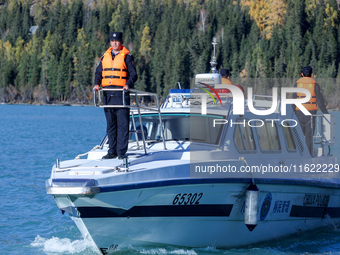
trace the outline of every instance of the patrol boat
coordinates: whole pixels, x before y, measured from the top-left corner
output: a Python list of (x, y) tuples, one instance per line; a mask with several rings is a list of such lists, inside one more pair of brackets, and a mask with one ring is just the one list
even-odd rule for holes
[[(196, 77), (197, 89), (187, 90), (172, 90), (160, 108), (156, 94), (132, 90), (136, 98), (144, 96), (154, 97), (155, 107), (140, 105), (138, 98), (131, 111), (130, 138), (127, 159), (102, 160), (108, 149), (107, 137), (92, 150), (71, 160), (62, 161), (58, 159), (52, 169), (51, 176), (46, 182), (47, 193), (53, 195), (60, 210), (69, 213), (85, 239), (93, 243), (99, 253), (106, 254), (130, 245), (147, 246), (160, 246), (169, 245), (189, 247), (207, 247), (228, 248), (252, 245), (339, 223), (340, 219), (340, 195), (339, 166), (336, 158), (326, 151), (334, 142), (334, 123), (331, 116), (318, 115), (320, 129), (317, 133), (319, 144), (311, 156), (306, 145), (303, 133), (291, 108), (287, 107), (286, 115), (282, 114), (280, 102), (272, 103), (265, 100), (252, 100), (259, 110), (272, 110), (270, 115), (262, 116), (252, 113), (253, 106), (244, 105), (244, 114), (235, 114), (239, 101), (233, 100), (226, 88), (220, 88), (221, 78), (218, 73), (201, 74)], [(108, 107), (96, 102), (97, 107)]]

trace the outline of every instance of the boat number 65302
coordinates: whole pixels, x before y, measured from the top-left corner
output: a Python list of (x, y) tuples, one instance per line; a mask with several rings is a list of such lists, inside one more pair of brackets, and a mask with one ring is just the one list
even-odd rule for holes
[(173, 205), (185, 205), (189, 204), (191, 205), (195, 204), (199, 204), (199, 202), (203, 195), (203, 193), (182, 193), (184, 194), (180, 193), (176, 195), (173, 201)]

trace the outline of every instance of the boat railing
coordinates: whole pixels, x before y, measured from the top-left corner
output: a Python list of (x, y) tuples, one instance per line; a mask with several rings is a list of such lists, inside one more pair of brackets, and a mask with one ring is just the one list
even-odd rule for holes
[(252, 98), (254, 99), (252, 100), (258, 100), (267, 101), (271, 101), (273, 100), (273, 96), (271, 95), (266, 95), (254, 94)]
[[(315, 131), (313, 135), (313, 145), (316, 144), (320, 144), (320, 148), (313, 148), (313, 156), (325, 156), (325, 146), (330, 146), (334, 145), (335, 141), (335, 125), (334, 116), (330, 114), (314, 114), (312, 118), (311, 119), (311, 124), (312, 128), (315, 124)], [(330, 150), (328, 154), (329, 156), (330, 152)], [(318, 142), (314, 141), (318, 140)]]
[[(132, 124), (134, 129), (129, 132), (136, 133), (136, 137), (137, 149), (140, 149), (139, 140), (137, 133), (141, 133), (144, 151), (146, 155), (147, 153), (146, 139), (145, 135), (142, 121), (141, 110), (142, 109), (150, 111), (157, 112), (159, 117), (159, 122), (161, 129), (162, 134), (162, 138), (164, 150), (166, 150), (166, 147), (163, 124), (158, 95), (156, 93), (141, 91), (134, 89), (130, 89), (130, 96), (134, 96), (135, 98), (136, 105), (132, 106), (133, 105), (127, 105), (125, 101), (125, 95), (126, 91), (123, 89), (115, 89), (103, 88), (98, 91), (94, 90), (93, 92), (94, 104), (95, 107), (106, 108), (131, 108)], [(97, 97), (100, 102), (101, 100), (101, 92), (104, 92), (108, 91), (122, 91), (122, 99), (123, 105), (105, 105), (97, 103)], [(146, 96), (153, 97), (156, 103), (156, 107), (152, 107), (146, 106), (140, 104), (138, 98), (142, 96)], [(141, 130), (137, 130), (134, 115), (134, 110), (136, 110), (138, 114), (140, 126)]]

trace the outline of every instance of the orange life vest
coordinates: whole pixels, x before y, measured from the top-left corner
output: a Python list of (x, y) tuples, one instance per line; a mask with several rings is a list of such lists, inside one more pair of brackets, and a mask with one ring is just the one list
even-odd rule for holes
[(221, 78), (222, 80), (222, 84), (228, 84), (233, 85), (231, 81), (227, 78)]
[[(316, 81), (310, 77), (302, 77), (296, 82), (298, 88), (303, 88), (308, 90), (311, 94), (311, 98), (309, 101), (309, 102), (303, 104), (304, 107), (308, 110), (317, 110), (317, 104), (315, 90), (315, 85)], [(301, 93), (295, 93), (297, 94), (297, 98), (304, 98), (305, 96), (305, 94)], [(297, 106), (296, 109), (296, 110), (300, 110)]]
[[(232, 82), (227, 78), (221, 78), (222, 84), (234, 85), (235, 86), (241, 89), (244, 95), (244, 90), (242, 86), (240, 85), (236, 85), (232, 84)], [(231, 93), (230, 90), (227, 90), (226, 94), (227, 93)]]
[(112, 47), (109, 48), (104, 54), (102, 58), (102, 66), (103, 70), (102, 75), (103, 79), (102, 80), (102, 87), (113, 85), (117, 86), (121, 86), (123, 87), (126, 83), (128, 79), (128, 71), (127, 66), (125, 62), (125, 59), (126, 55), (130, 53), (127, 49), (123, 46), (122, 50), (117, 54), (113, 60), (112, 59)]

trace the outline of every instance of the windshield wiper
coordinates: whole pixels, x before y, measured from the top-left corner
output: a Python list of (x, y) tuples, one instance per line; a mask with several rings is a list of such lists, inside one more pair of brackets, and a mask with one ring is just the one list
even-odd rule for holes
[(156, 139), (158, 140), (150, 140), (146, 141), (148, 145), (149, 145), (156, 143), (164, 141), (161, 139)]
[[(169, 140), (180, 141), (190, 141), (190, 138), (172, 138), (174, 139), (169, 139)], [(167, 140), (167, 141), (168, 141), (168, 140)]]

